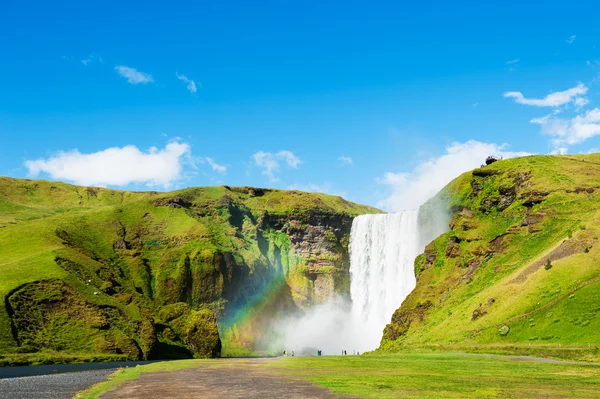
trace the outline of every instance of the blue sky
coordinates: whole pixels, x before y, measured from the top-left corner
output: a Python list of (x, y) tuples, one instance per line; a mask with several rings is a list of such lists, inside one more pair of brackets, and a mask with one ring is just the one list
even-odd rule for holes
[(168, 189), (199, 185), (248, 185), (324, 191), (392, 210), (414, 207), (456, 175), (479, 164), (488, 151), (508, 156), (524, 153), (587, 152), (600, 147), (600, 95), (600, 26), (596, 21), (600, 6), (592, 2), (461, 2), (461, 6), (447, 2), (319, 2), (242, 2), (238, 1), (158, 3), (146, 2), (64, 2), (58, 5), (45, 2), (9, 2), (0, 13), (1, 61), (0, 66), (0, 175), (43, 178), (129, 189)]

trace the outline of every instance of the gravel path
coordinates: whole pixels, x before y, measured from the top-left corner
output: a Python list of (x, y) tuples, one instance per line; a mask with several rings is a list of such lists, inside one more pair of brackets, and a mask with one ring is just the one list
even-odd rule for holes
[[(141, 375), (138, 379), (126, 382), (118, 386), (115, 390), (104, 393), (99, 399), (142, 399), (155, 398), (186, 399), (341, 399), (341, 396), (333, 394), (324, 388), (313, 385), (307, 382), (277, 373), (259, 366), (261, 362), (269, 360), (239, 360), (229, 359), (216, 361), (212, 367), (202, 364), (194, 368), (175, 371), (146, 373)], [(343, 399), (353, 399), (344, 395)]]
[(104, 380), (107, 376), (115, 371), (115, 369), (103, 369), (90, 371), (74, 372), (45, 375), (22, 377), (0, 379), (0, 398), (5, 399), (71, 399), (79, 391)]

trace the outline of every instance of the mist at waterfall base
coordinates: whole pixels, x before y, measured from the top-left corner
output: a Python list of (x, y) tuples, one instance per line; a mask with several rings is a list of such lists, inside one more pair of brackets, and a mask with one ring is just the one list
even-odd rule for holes
[(442, 214), (427, 221), (425, 228), (419, 218), (419, 211), (405, 211), (400, 213), (388, 214), (365, 215), (355, 218), (352, 226), (349, 251), (351, 263), (350, 270), (351, 279), (350, 298), (337, 296), (331, 298), (326, 302), (312, 308), (301, 317), (281, 320), (276, 323), (275, 328), (281, 338), (282, 347), (289, 352), (293, 351), (299, 355), (315, 355), (321, 349), (324, 355), (340, 355), (344, 350), (350, 353), (370, 351), (378, 347), (385, 327), (390, 321), (392, 315), (406, 297), (415, 288), (414, 261), (415, 257), (424, 250), (425, 244), (447, 229), (448, 221)]

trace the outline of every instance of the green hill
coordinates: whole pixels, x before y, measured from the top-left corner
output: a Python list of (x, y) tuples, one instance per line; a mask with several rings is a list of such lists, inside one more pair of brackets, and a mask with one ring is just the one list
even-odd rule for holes
[[(80, 187), (58, 182), (36, 181), (0, 177), (0, 298), (0, 364), (88, 360), (202, 357), (253, 351), (262, 337), (258, 325), (281, 312), (299, 311), (323, 301), (335, 291), (348, 292), (349, 276), (348, 241), (352, 219), (358, 214), (380, 212), (376, 209), (354, 204), (335, 196), (245, 187), (197, 187), (167, 193), (118, 191), (100, 188)], [(217, 319), (223, 346), (217, 332)]]
[(600, 154), (570, 156), (534, 156), (505, 160), (465, 173), (453, 181), (421, 209), (424, 218), (441, 207), (452, 215), (450, 230), (430, 243), (415, 262), (416, 288), (396, 312), (385, 330), (380, 349), (390, 351), (413, 348), (509, 353), (523, 353), (584, 359), (599, 359), (600, 325), (600, 181)]

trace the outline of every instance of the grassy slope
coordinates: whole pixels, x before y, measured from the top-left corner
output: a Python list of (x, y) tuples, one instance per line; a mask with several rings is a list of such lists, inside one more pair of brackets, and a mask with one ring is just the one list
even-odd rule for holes
[[(0, 296), (4, 299), (10, 291), (23, 284), (35, 281), (54, 278), (69, 279), (68, 274), (54, 262), (55, 252), (63, 247), (61, 240), (55, 234), (56, 226), (61, 223), (68, 223), (80, 215), (94, 215), (114, 205), (126, 203), (138, 196), (97, 188), (97, 196), (90, 198), (86, 195), (81, 195), (82, 188), (56, 182), (32, 181), (4, 178), (0, 178), (0, 246), (1, 250), (0, 265)], [(14, 346), (9, 320), (3, 300), (0, 304), (0, 350)]]
[[(119, 263), (129, 279), (129, 287), (135, 300), (134, 288), (151, 298), (163, 295), (162, 302), (169, 302), (169, 288), (156, 282), (161, 278), (165, 281), (179, 273), (180, 259), (186, 254), (202, 259), (203, 254), (209, 257), (216, 250), (240, 252), (248, 259), (257, 258), (260, 254), (255, 244), (249, 245), (245, 236), (241, 238), (227, 221), (232, 216), (226, 212), (228, 200), (243, 204), (257, 219), (266, 211), (272, 214), (300, 213), (313, 209), (352, 215), (375, 212), (375, 209), (350, 203), (339, 197), (290, 191), (270, 190), (259, 196), (250, 196), (248, 190), (224, 187), (207, 187), (191, 188), (169, 193), (115, 191), (107, 189), (79, 187), (58, 182), (36, 181), (0, 177), (0, 298), (0, 352), (11, 352), (15, 346), (4, 299), (14, 289), (27, 283), (56, 278), (71, 284), (84, 299), (94, 304), (115, 306), (131, 320), (142, 320), (139, 306), (127, 305), (129, 300), (120, 301), (108, 295), (93, 295), (101, 289), (103, 281), (94, 281), (90, 284), (84, 284), (85, 280), (67, 272), (56, 264), (56, 257), (68, 259), (92, 271), (97, 271), (107, 264)], [(134, 240), (138, 237), (140, 251), (152, 270), (152, 276), (146, 276), (143, 265), (138, 267), (134, 251), (123, 250), (116, 256), (112, 245), (119, 237), (119, 228), (115, 227), (115, 222), (125, 227)], [(156, 202), (178, 196), (192, 202), (197, 209), (204, 209), (207, 214), (204, 218), (192, 215), (181, 207), (156, 206)], [(60, 235), (60, 230), (68, 233), (68, 246)], [(95, 352), (92, 347), (85, 352)]]
[[(306, 380), (329, 389), (334, 393), (350, 395), (354, 397), (383, 399), (388, 398), (530, 398), (534, 397), (555, 398), (590, 398), (600, 396), (600, 366), (596, 364), (572, 364), (561, 362), (554, 363), (451, 353), (437, 354), (406, 353), (399, 355), (373, 355), (334, 357), (289, 357), (261, 363), (257, 372), (271, 372)], [(175, 371), (182, 368), (197, 367), (211, 367), (228, 368), (225, 360), (207, 361), (179, 361), (153, 364), (119, 371), (110, 377), (109, 381), (101, 383), (79, 394), (78, 398), (97, 398), (104, 392), (114, 389), (121, 383), (138, 377), (142, 372)]]
[[(454, 213), (450, 231), (432, 242), (416, 261), (417, 286), (394, 316), (384, 335), (381, 350), (395, 350), (417, 346), (461, 347), (490, 352), (526, 352), (586, 359), (597, 358), (600, 333), (600, 223), (600, 154), (576, 156), (536, 156), (507, 160), (462, 175), (445, 188), (432, 202), (445, 203)], [(557, 353), (554, 349), (566, 346), (573, 347), (569, 353)], [(549, 258), (551, 268), (545, 268)]]

